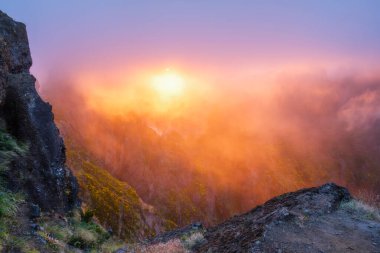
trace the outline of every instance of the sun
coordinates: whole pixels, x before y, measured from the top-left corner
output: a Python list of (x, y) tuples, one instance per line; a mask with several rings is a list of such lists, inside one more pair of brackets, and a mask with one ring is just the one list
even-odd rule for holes
[(180, 75), (167, 69), (165, 72), (159, 75), (154, 76), (152, 80), (152, 87), (156, 93), (157, 92), (161, 97), (168, 98), (177, 97), (183, 94), (185, 86), (185, 82), (183, 77)]

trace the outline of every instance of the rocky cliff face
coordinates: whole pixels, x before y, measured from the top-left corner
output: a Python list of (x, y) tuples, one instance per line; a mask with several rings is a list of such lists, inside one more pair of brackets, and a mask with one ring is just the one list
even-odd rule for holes
[(25, 192), (29, 201), (39, 205), (42, 209), (47, 211), (52, 210), (60, 212), (67, 211), (77, 204), (77, 183), (71, 172), (65, 165), (65, 147), (55, 124), (50, 105), (42, 100), (35, 89), (35, 79), (29, 72), (32, 62), (25, 25), (15, 21), (0, 10), (0, 127), (11, 134), (28, 147), (28, 155), (12, 163), (7, 176), (10, 187)]

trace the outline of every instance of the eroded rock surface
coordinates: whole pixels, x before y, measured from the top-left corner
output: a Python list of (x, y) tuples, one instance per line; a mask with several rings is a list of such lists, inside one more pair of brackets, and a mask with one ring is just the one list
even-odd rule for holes
[(245, 214), (234, 217), (219, 225), (209, 229), (205, 234), (205, 243), (196, 247), (195, 252), (325, 252), (380, 252), (380, 223), (341, 208), (342, 204), (350, 201), (351, 197), (347, 189), (331, 183), (317, 188), (304, 189), (296, 192), (288, 193), (272, 199), (260, 206)]
[(22, 189), (27, 195), (28, 200), (40, 206), (42, 210), (67, 211), (77, 204), (77, 183), (71, 172), (65, 165), (65, 147), (55, 124), (50, 105), (42, 100), (35, 89), (35, 79), (29, 72), (32, 62), (25, 25), (15, 21), (0, 10), (0, 126), (29, 148), (26, 156), (12, 163), (9, 173), (9, 187), (17, 189)]
[(198, 241), (192, 241), (190, 251), (206, 253), (229, 253), (233, 252), (240, 253), (291, 253), (303, 253), (308, 252), (312, 253), (361, 252), (380, 252), (380, 215), (379, 211), (353, 199), (347, 189), (330, 183), (319, 187), (304, 189), (279, 196), (270, 200), (247, 213), (236, 216), (218, 225), (205, 230), (200, 226), (189, 226), (160, 235), (150, 241), (150, 245), (166, 245), (170, 249), (170, 242), (180, 239), (184, 245), (189, 245), (189, 239), (193, 233), (202, 233), (202, 237), (197, 236)]

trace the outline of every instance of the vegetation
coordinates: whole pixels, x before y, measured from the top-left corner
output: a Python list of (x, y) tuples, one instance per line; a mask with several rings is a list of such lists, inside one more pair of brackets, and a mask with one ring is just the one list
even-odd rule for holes
[(71, 147), (67, 153), (68, 157), (69, 166), (73, 168), (81, 189), (80, 196), (84, 200), (87, 211), (83, 213), (84, 219), (91, 219), (93, 215), (105, 227), (118, 237), (130, 241), (135, 241), (142, 232), (144, 236), (153, 236), (155, 232), (144, 224), (141, 212), (142, 204), (135, 190), (126, 183), (120, 181), (115, 178), (106, 170), (94, 164), (86, 153), (81, 152), (79, 148), (73, 149)]
[[(16, 251), (28, 253), (34, 253), (42, 251), (55, 252), (78, 252), (77, 248), (89, 252), (112, 252), (124, 244), (112, 238), (109, 232), (99, 225), (93, 219), (94, 213), (90, 210), (75, 210), (67, 217), (58, 217), (53, 214), (47, 215), (43, 215), (35, 221), (38, 228), (34, 234), (25, 233), (24, 229), (30, 229), (29, 219), (26, 216), (26, 205), (22, 194), (9, 191), (6, 186), (5, 181), (10, 164), (14, 159), (27, 154), (28, 147), (19, 143), (16, 139), (4, 131), (0, 131), (0, 233), (0, 251)], [(39, 241), (43, 244), (36, 244), (36, 237), (40, 237)]]
[(194, 232), (196, 233), (191, 233), (191, 234), (183, 238), (180, 239), (182, 239), (182, 243), (186, 249), (190, 250), (194, 248), (198, 245), (204, 242), (205, 240), (203, 233), (199, 232)]
[(129, 239), (133, 239), (134, 236), (139, 228), (139, 199), (135, 191), (125, 183), (115, 180), (109, 173), (89, 162), (83, 162), (81, 171), (77, 175), (78, 180), (82, 188), (86, 192), (83, 194), (88, 194), (87, 203), (101, 223), (110, 228), (120, 237)]
[(5, 176), (8, 169), (9, 163), (18, 156), (24, 154), (27, 150), (26, 146), (21, 145), (10, 135), (4, 131), (0, 129), (0, 249), (3, 247), (10, 247), (19, 245), (19, 240), (13, 236), (12, 237), (11, 231), (12, 227), (17, 223), (17, 219), (16, 215), (18, 211), (20, 205), (23, 201), (23, 196), (18, 193), (14, 193), (6, 189), (3, 177)]
[(187, 253), (191, 252), (196, 246), (202, 243), (205, 239), (202, 232), (196, 231), (197, 232), (192, 232), (182, 236), (181, 238), (176, 238), (168, 241), (155, 244), (151, 245), (145, 245), (141, 244), (129, 245), (129, 247), (133, 252), (142, 253)]
[(178, 239), (174, 239), (165, 243), (161, 243), (153, 245), (148, 246), (146, 247), (142, 247), (137, 249), (136, 252), (143, 253), (189, 253), (189, 251), (185, 249), (180, 240)]
[(380, 209), (374, 206), (367, 204), (360, 200), (354, 199), (351, 200), (351, 201), (343, 203), (340, 207), (344, 209), (353, 212), (359, 216), (366, 219), (370, 219), (380, 221)]
[(105, 230), (104, 228), (93, 221), (88, 221), (84, 220), (80, 210), (74, 210), (69, 217), (59, 219), (56, 217), (44, 216), (39, 219), (38, 223), (40, 228), (38, 232), (37, 231), (38, 236), (47, 242), (47, 246), (52, 251), (60, 252), (64, 250), (69, 252), (75, 248), (91, 252), (113, 252), (109, 250), (113, 244), (115, 247), (119, 247), (120, 243), (111, 237), (110, 233)]
[(366, 190), (359, 190), (358, 192), (354, 192), (354, 194), (355, 198), (364, 203), (370, 206), (380, 209), (380, 194), (376, 194), (375, 192)]

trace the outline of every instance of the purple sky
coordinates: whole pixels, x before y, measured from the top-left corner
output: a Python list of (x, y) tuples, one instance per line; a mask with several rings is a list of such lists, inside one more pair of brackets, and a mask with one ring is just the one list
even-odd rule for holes
[(42, 80), (52, 71), (75, 71), (82, 69), (107, 69), (119, 66), (136, 68), (143, 67), (148, 63), (155, 66), (187, 65), (216, 70), (245, 68), (250, 65), (271, 64), (291, 64), (295, 62), (332, 61), (354, 64), (377, 64), (380, 60), (380, 1), (374, 0), (317, 0), (313, 1), (295, 0), (272, 1), (236, 0), (162, 0), (158, 1), (84, 0), (79, 1), (69, 0), (61, 1), (39, 0), (30, 1), (20, 0), (2, 0), (0, 9), (17, 20), (26, 23), (34, 62), (33, 73)]

